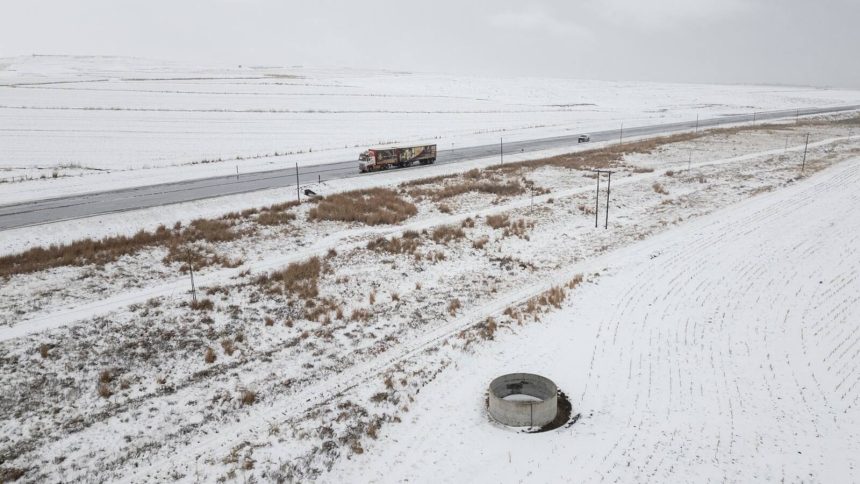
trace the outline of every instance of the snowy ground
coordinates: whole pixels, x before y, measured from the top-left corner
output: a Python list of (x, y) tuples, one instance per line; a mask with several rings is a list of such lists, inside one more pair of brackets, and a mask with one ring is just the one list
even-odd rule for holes
[(349, 160), (370, 144), (438, 142), (440, 149), (498, 142), (500, 136), (508, 140), (529, 139), (594, 130), (668, 122), (779, 109), (860, 103), (860, 92), (794, 87), (693, 85), (528, 78), (496, 79), (413, 73), (329, 69), (241, 67), (204, 68), (137, 59), (51, 56), (0, 58), (0, 183), (0, 200), (10, 203), (39, 196), (66, 194), (219, 175), (250, 172), (300, 164)]
[[(857, 482), (860, 451), (860, 215), (860, 160), (854, 160), (795, 186), (741, 203), (604, 257), (601, 278), (581, 288), (564, 308), (546, 317), (543, 323), (523, 326), (458, 359), (422, 389), (402, 424), (389, 426), (363, 454), (340, 462), (324, 480), (332, 482), (704, 482)], [(523, 371), (540, 373), (553, 379), (569, 397), (581, 418), (573, 426), (539, 434), (522, 434), (490, 422), (483, 401), (487, 383), (499, 374)]]
[[(242, 259), (239, 268), (209, 266), (195, 273), (201, 297), (212, 301), (212, 309), (189, 309), (188, 280), (176, 263), (163, 262), (167, 248), (150, 248), (106, 264), (52, 269), (7, 277), (0, 298), (0, 467), (22, 469), (25, 480), (259, 480), (319, 478), (332, 481), (398, 478), (459, 480), (455, 470), (476, 481), (510, 449), (510, 475), (541, 480), (596, 478), (601, 472), (617, 477), (687, 480), (729, 477), (745, 464), (763, 478), (795, 480), (805, 472), (824, 477), (816, 429), (839, 444), (856, 445), (830, 427), (852, 431), (858, 367), (850, 364), (856, 316), (856, 217), (848, 215), (856, 204), (860, 139), (841, 124), (824, 123), (705, 135), (623, 158), (613, 178), (610, 230), (593, 229), (594, 179), (589, 171), (553, 166), (485, 169), (477, 179), (535, 187), (506, 197), (470, 192), (432, 202), (435, 193), (468, 178), (466, 174), (397, 188), (418, 206), (418, 213), (400, 225), (370, 227), (355, 223), (307, 221), (310, 203), (289, 210), (296, 219), (263, 226), (255, 216), (238, 219), (234, 229), (245, 234), (234, 241), (198, 244), (196, 250)], [(480, 403), (489, 376), (516, 361), (557, 380), (583, 418), (568, 429), (538, 436), (515, 435), (487, 422)], [(284, 292), (258, 276), (320, 256), (318, 291), (307, 297), (296, 287)], [(783, 275), (792, 276), (790, 290), (821, 290), (820, 297), (780, 306)], [(565, 475), (527, 463), (538, 450), (555, 451)], [(380, 236), (415, 244), (411, 251), (393, 252), (367, 247)], [(829, 452), (834, 475), (854, 479), (841, 454)], [(806, 166), (810, 179), (798, 174), (806, 131), (814, 134)], [(553, 287), (563, 286), (571, 304), (559, 313), (546, 312), (558, 304)], [(749, 464), (760, 436), (759, 453), (772, 452), (771, 467)], [(522, 356), (521, 337), (544, 343), (540, 352)], [(567, 446), (594, 459), (568, 465)], [(821, 266), (823, 284), (807, 286), (806, 275)], [(508, 215), (508, 227), (491, 228), (489, 215)], [(444, 408), (441, 432), (426, 431)], [(569, 439), (582, 433), (593, 436), (589, 444)], [(764, 254), (745, 265), (744, 251)], [(448, 240), (436, 232), (445, 226), (455, 233)], [(438, 393), (447, 381), (457, 382), (445, 396)], [(475, 455), (471, 458), (437, 464), (456, 455)], [(804, 457), (785, 460), (774, 449)], [(686, 307), (691, 325), (676, 319)]]

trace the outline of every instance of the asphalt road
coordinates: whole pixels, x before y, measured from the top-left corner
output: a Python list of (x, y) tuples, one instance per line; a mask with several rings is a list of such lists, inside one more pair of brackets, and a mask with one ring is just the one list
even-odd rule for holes
[[(296, 170), (289, 168), (234, 176), (223, 176), (56, 198), (49, 198), (17, 204), (0, 206), (0, 231), (9, 229), (133, 210), (281, 187), (296, 186)], [(860, 105), (785, 110), (699, 120), (697, 126), (707, 128), (731, 123), (788, 118), (798, 115), (833, 113), (860, 109)], [(374, 176), (374, 174), (357, 174), (357, 160), (305, 166), (299, 168), (299, 184), (358, 176)], [(578, 134), (556, 137), (505, 143), (503, 148), (506, 153), (530, 152), (577, 145)], [(494, 144), (437, 151), (437, 164), (455, 163), (499, 154), (500, 145)], [(696, 121), (629, 127), (623, 130), (623, 137), (665, 134), (695, 128)], [(621, 129), (590, 132), (592, 142), (619, 139)], [(403, 169), (413, 170), (424, 169), (428, 166), (417, 166)]]

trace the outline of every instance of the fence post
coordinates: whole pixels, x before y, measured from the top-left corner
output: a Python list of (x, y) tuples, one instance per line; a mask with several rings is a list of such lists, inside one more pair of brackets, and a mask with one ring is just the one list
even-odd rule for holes
[(298, 166), (296, 161), (295, 165), (296, 175), (296, 180), (297, 198), (297, 202), (300, 203), (300, 198), (299, 177), (299, 171)]

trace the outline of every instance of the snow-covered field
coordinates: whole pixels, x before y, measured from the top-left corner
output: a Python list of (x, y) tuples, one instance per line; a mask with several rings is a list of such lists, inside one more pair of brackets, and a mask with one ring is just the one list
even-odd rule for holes
[[(19, 470), (26, 481), (258, 481), (319, 479), (335, 482), (373, 480), (451, 481), (658, 480), (856, 480), (858, 367), (857, 254), (860, 137), (845, 122), (822, 121), (681, 136), (675, 142), (625, 155), (614, 167), (610, 229), (594, 229), (594, 177), (586, 165), (473, 166), (483, 170), (459, 174), (451, 167), (433, 167), (440, 178), (421, 181), (406, 173), (385, 173), (374, 179), (416, 205), (416, 213), (400, 224), (375, 226), (309, 219), (314, 202), (286, 209), (287, 217), (263, 224), (259, 213), (228, 218), (233, 240), (197, 241), (186, 247), (215, 261), (194, 271), (199, 295), (207, 303), (191, 309), (188, 276), (166, 246), (147, 247), (108, 262), (59, 267), (4, 277), (0, 309), (0, 471)], [(489, 422), (483, 404), (485, 386), (497, 372), (529, 370), (554, 378), (581, 416), (573, 426), (538, 435), (519, 434)], [(799, 173), (806, 132), (812, 134), (805, 175)], [(454, 190), (479, 180), (500, 191)], [(259, 277), (283, 269), (290, 263), (294, 274)]]
[[(599, 279), (577, 291), (570, 302), (541, 322), (504, 333), (497, 341), (459, 358), (423, 389), (402, 424), (389, 426), (363, 454), (341, 462), (325, 480), (332, 482), (753, 482), (857, 482), (860, 477), (860, 203), (860, 160), (854, 160), (795, 186), (732, 206), (601, 258), (605, 267)], [(539, 434), (522, 434), (489, 421), (483, 400), (487, 382), (502, 373), (537, 372), (553, 379), (570, 398), (580, 418), (573, 426)]]
[(32, 198), (32, 194), (64, 194), (224, 174), (243, 173), (307, 163), (352, 160), (366, 146), (391, 143), (434, 142), (445, 148), (495, 143), (502, 137), (510, 141), (620, 127), (695, 119), (779, 109), (860, 103), (859, 91), (777, 86), (740, 86), (694, 85), (531, 78), (492, 79), (400, 72), (321, 69), (298, 67), (199, 67), (127, 58), (24, 56), (0, 60), (0, 183), (0, 199)]

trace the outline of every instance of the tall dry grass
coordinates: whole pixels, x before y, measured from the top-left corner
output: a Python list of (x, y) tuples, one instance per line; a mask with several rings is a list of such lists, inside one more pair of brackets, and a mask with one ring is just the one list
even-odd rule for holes
[(315, 221), (322, 220), (352, 222), (359, 222), (369, 225), (396, 224), (400, 223), (417, 214), (417, 208), (393, 190), (385, 188), (372, 188), (374, 189), (358, 190), (332, 195), (320, 200), (317, 206), (311, 209), (308, 214), (309, 220)]

